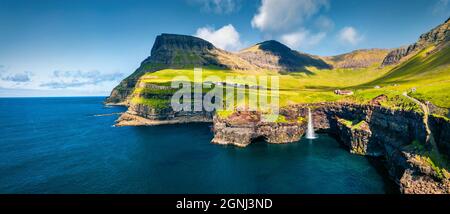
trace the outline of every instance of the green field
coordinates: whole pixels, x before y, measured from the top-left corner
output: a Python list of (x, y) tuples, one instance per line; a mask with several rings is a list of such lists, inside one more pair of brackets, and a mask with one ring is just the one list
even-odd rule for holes
[[(358, 69), (344, 69), (320, 70), (313, 68), (308, 68), (309, 72), (294, 72), (283, 74), (271, 71), (245, 71), (227, 70), (209, 67), (202, 70), (202, 80), (194, 80), (194, 69), (166, 69), (146, 74), (139, 79), (141, 83), (168, 86), (175, 77), (184, 76), (187, 81), (194, 82), (214, 82), (214, 79), (207, 79), (214, 77), (222, 82), (243, 84), (248, 86), (261, 85), (259, 81), (254, 82), (251, 78), (257, 79), (264, 76), (275, 76), (279, 78), (279, 100), (280, 106), (302, 103), (309, 103), (335, 101), (345, 101), (361, 103), (365, 103), (382, 94), (387, 95), (389, 99), (382, 104), (388, 107), (420, 111), (419, 107), (409, 99), (401, 95), (406, 92), (413, 97), (422, 101), (429, 101), (435, 105), (444, 109), (450, 108), (450, 54), (450, 48), (448, 47), (434, 53), (434, 47), (429, 47), (403, 62), (395, 66), (386, 66), (374, 65), (368, 68)], [(157, 94), (165, 94), (165, 91), (155, 91), (139, 88), (135, 89), (132, 101), (161, 107), (166, 102), (158, 100), (158, 96), (151, 96), (145, 99), (141, 96), (146, 93)], [(353, 95), (345, 96), (333, 94), (335, 89), (345, 89), (354, 91)], [(244, 90), (246, 95), (258, 93), (272, 93), (250, 88), (244, 89), (237, 90)], [(237, 100), (238, 105), (242, 104), (244, 100)], [(234, 77), (231, 81), (227, 77)], [(270, 80), (267, 87), (271, 87)], [(223, 93), (226, 94), (226, 86)], [(410, 91), (415, 88), (415, 92)]]

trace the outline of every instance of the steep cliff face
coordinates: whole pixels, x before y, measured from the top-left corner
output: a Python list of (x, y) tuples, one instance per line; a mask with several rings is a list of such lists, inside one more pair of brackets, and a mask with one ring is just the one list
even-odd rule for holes
[(372, 156), (378, 156), (382, 155), (382, 149), (379, 144), (370, 142), (370, 139), (372, 135), (369, 125), (366, 121), (362, 121), (355, 125), (353, 125), (351, 121), (348, 121), (344, 119), (337, 118), (337, 125), (339, 134), (341, 141), (345, 143), (349, 148), (351, 153), (357, 154), (364, 155), (368, 154)]
[[(349, 132), (344, 137), (359, 136), (364, 137), (366, 142), (370, 141), (376, 144), (382, 145), (386, 142), (397, 148), (408, 145), (415, 140), (422, 142), (426, 140), (425, 127), (422, 121), (422, 116), (418, 113), (406, 111), (396, 111), (377, 106), (346, 103), (319, 103), (317, 104), (309, 104), (288, 106), (280, 110), (280, 114), (288, 118), (307, 118), (307, 109), (311, 107), (312, 111), (313, 123), (316, 130), (323, 131), (339, 135), (343, 132)], [(235, 125), (231, 121), (236, 119), (231, 117), (224, 119), (218, 119), (213, 121), (221, 124), (225, 123), (229, 125), (223, 127), (237, 127), (243, 124), (246, 127), (254, 127), (261, 124), (258, 119), (249, 123), (242, 121)], [(383, 155), (381, 151), (373, 152), (374, 155)], [(352, 133), (351, 129), (361, 131), (361, 135), (355, 132)], [(305, 129), (306, 125), (304, 121), (301, 125), (302, 129)], [(343, 121), (349, 121), (346, 125)], [(351, 121), (359, 121), (356, 123)]]
[(273, 70), (278, 71), (304, 71), (309, 66), (313, 66), (321, 69), (330, 68), (332, 67), (326, 63), (326, 62), (318, 57), (302, 53), (292, 50), (288, 47), (274, 40), (266, 41), (265, 42), (259, 43), (249, 48), (243, 50), (238, 53), (238, 56), (263, 69)]
[(212, 44), (204, 40), (195, 37), (189, 36), (169, 34), (162, 34), (157, 37), (151, 51), (151, 56), (142, 62), (145, 64), (149, 63), (170, 65), (177, 66), (194, 65), (213, 64), (220, 65), (217, 61), (210, 53), (216, 48)]
[(422, 34), (417, 42), (408, 46), (399, 48), (393, 50), (387, 55), (383, 61), (382, 65), (389, 65), (399, 63), (403, 58), (407, 58), (417, 52), (431, 45), (442, 46), (448, 46), (448, 42), (450, 41), (450, 30), (449, 32), (450, 24), (450, 18), (442, 24), (438, 26), (430, 31), (426, 33)]
[(434, 138), (438, 147), (440, 151), (446, 154), (450, 157), (450, 121), (446, 118), (431, 115), (429, 119), (429, 123), (431, 131), (433, 132)]
[(125, 79), (116, 87), (115, 87), (106, 101), (108, 103), (117, 103), (126, 102), (128, 96), (132, 93), (135, 86), (141, 76), (147, 73), (169, 68), (191, 68), (195, 66), (209, 66), (230, 69), (255, 70), (259, 68), (229, 52), (217, 48), (209, 42), (199, 38), (191, 36), (170, 34), (162, 34), (157, 36), (151, 51), (151, 55), (141, 63), (140, 67), (135, 72)]
[(176, 112), (169, 108), (163, 109), (156, 109), (144, 104), (136, 104), (132, 103), (129, 107), (128, 111), (124, 113), (120, 116), (116, 122), (116, 126), (146, 126), (168, 124), (192, 123), (199, 122), (212, 122), (213, 113), (204, 111), (178, 111)]
[(237, 112), (226, 118), (214, 117), (214, 126), (213, 130), (214, 134), (213, 143), (227, 145), (233, 145), (241, 147), (244, 147), (248, 145), (256, 139), (263, 139), (267, 142), (276, 144), (285, 143), (289, 143), (298, 141), (304, 133), (306, 128), (306, 123), (302, 120), (296, 120), (281, 122), (264, 122), (261, 118), (261, 114), (257, 112)]
[[(351, 153), (385, 158), (386, 167), (393, 180), (399, 185), (401, 192), (406, 193), (450, 193), (450, 177), (445, 170), (438, 169), (424, 151), (428, 151), (426, 143), (426, 128), (423, 122), (423, 116), (419, 113), (408, 111), (387, 109), (383, 107), (372, 105), (363, 105), (348, 103), (315, 103), (317, 104), (294, 105), (281, 109), (280, 113), (287, 118), (307, 117), (307, 109), (311, 107), (314, 126), (317, 131), (324, 131), (337, 136), (348, 148)], [(305, 131), (306, 123), (276, 123), (265, 124), (261, 122), (259, 116), (251, 117), (244, 115), (253, 115), (257, 113), (241, 113), (228, 118), (214, 118), (214, 136), (213, 143), (230, 144), (240, 146), (248, 146), (254, 139), (262, 137), (271, 143), (286, 143), (298, 141)], [(448, 131), (449, 123), (437, 119), (434, 126), (436, 131), (445, 131), (444, 138)], [(448, 149), (448, 141), (440, 141), (441, 147)], [(450, 155), (446, 149), (443, 154)], [(416, 146), (425, 147), (419, 150)], [(441, 139), (442, 133), (437, 134)]]
[[(133, 93), (130, 98), (132, 98), (128, 104), (128, 110), (118, 118), (116, 126), (128, 126), (151, 125), (180, 123), (197, 122), (212, 122), (214, 112), (203, 111), (174, 111), (171, 105), (171, 99), (173, 95), (178, 89), (165, 85), (161, 85), (143, 82), (139, 81), (136, 85), (138, 92)], [(194, 110), (193, 105), (191, 110)]]

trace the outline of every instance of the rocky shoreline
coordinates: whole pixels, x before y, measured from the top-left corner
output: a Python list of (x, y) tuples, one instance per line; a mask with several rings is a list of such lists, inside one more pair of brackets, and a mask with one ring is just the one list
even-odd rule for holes
[(150, 126), (159, 125), (174, 124), (191, 123), (202, 122), (211, 123), (211, 120), (200, 116), (196, 117), (195, 116), (191, 117), (180, 117), (175, 119), (165, 120), (155, 120), (149, 119), (127, 112), (122, 114), (116, 122), (115, 126), (117, 127), (128, 126)]
[[(257, 140), (262, 139), (269, 143), (279, 144), (297, 142), (304, 135), (307, 125), (306, 121), (308, 108), (311, 109), (315, 130), (328, 133), (334, 136), (348, 148), (351, 153), (383, 159), (390, 177), (399, 187), (401, 193), (450, 193), (450, 177), (446, 170), (436, 172), (436, 166), (424, 155), (422, 150), (428, 151), (431, 147), (426, 143), (427, 135), (426, 129), (423, 119), (423, 114), (417, 112), (389, 109), (376, 105), (364, 105), (349, 103), (315, 103), (313, 104), (302, 104), (289, 106), (281, 109), (280, 114), (287, 119), (282, 122), (264, 122), (261, 118), (261, 114), (257, 112), (236, 112), (224, 118), (205, 112), (180, 112), (176, 113), (169, 110), (157, 112), (145, 106), (137, 105), (130, 106), (128, 111), (120, 116), (117, 122), (117, 126), (128, 126), (151, 125), (199, 122), (212, 122), (214, 137), (211, 142), (217, 144), (244, 147)], [(436, 143), (441, 153), (448, 158), (450, 145), (448, 135), (450, 131), (450, 122), (444, 119), (431, 116), (429, 120), (431, 129), (436, 137)], [(418, 150), (413, 144), (423, 145), (422, 149)]]
[[(443, 175), (436, 172), (436, 168), (422, 152), (410, 146), (415, 142), (423, 146), (428, 150), (427, 139), (423, 117), (420, 113), (407, 111), (387, 109), (383, 107), (374, 105), (361, 105), (349, 103), (318, 103), (314, 104), (296, 105), (282, 109), (281, 114), (288, 118), (306, 117), (307, 109), (311, 107), (315, 130), (335, 135), (354, 154), (377, 157), (385, 160), (387, 169), (391, 178), (398, 184), (402, 193), (450, 193), (450, 178), (445, 170)], [(242, 146), (247, 146), (252, 140), (262, 137), (269, 143), (285, 143), (294, 142), (300, 139), (306, 129), (306, 124), (263, 124), (254, 121), (246, 123), (242, 122), (234, 124), (243, 113), (238, 113), (233, 117), (225, 119), (214, 118), (214, 136), (213, 143), (228, 144)], [(449, 138), (441, 138), (435, 141), (440, 148), (448, 148), (440, 152), (448, 157)], [(438, 130), (442, 133), (449, 133), (450, 129), (440, 121), (440, 127), (434, 126), (433, 130)], [(279, 138), (271, 138), (275, 135)], [(446, 130), (441, 130), (443, 126)]]
[(283, 122), (265, 122), (261, 120), (261, 114), (257, 112), (237, 112), (227, 118), (214, 117), (213, 126), (214, 137), (211, 143), (226, 145), (230, 144), (235, 146), (244, 147), (250, 144), (254, 140), (260, 138), (264, 139), (266, 142), (278, 144), (283, 143), (290, 143), (298, 141), (305, 132), (306, 123), (303, 119), (302, 121), (295, 120)]
[(213, 122), (213, 113), (200, 111), (201, 112), (175, 112), (170, 109), (163, 109), (157, 110), (148, 106), (141, 104), (131, 104), (126, 112), (121, 115), (116, 121), (116, 126), (150, 126), (154, 125), (175, 124), (185, 123), (204, 122)]

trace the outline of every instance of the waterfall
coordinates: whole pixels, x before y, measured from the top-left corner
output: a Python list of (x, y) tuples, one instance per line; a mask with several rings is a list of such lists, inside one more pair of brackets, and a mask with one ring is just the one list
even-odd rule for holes
[(308, 139), (316, 139), (317, 137), (314, 131), (313, 120), (310, 108), (308, 108), (308, 123), (306, 137)]

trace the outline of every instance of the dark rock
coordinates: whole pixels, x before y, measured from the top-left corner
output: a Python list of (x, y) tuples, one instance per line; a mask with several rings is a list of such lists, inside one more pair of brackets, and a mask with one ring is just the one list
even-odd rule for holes
[(151, 55), (141, 63), (140, 67), (132, 74), (121, 82), (118, 86), (114, 88), (110, 95), (106, 100), (107, 103), (114, 103), (125, 102), (133, 90), (140, 77), (146, 73), (169, 68), (181, 68), (199, 66), (214, 66), (226, 68), (231, 66), (221, 63), (217, 55), (220, 54), (226, 55), (227, 52), (217, 49), (210, 43), (202, 39), (191, 36), (168, 34), (162, 34), (157, 36), (151, 51)]
[(408, 46), (392, 50), (384, 59), (382, 65), (389, 65), (398, 63), (403, 58), (411, 55), (423, 49), (430, 45), (444, 46), (448, 45), (448, 41), (450, 41), (450, 30), (449, 32), (450, 24), (450, 19), (447, 19), (444, 23), (438, 26), (430, 31), (426, 33), (422, 34), (417, 42)]
[(448, 157), (450, 157), (450, 122), (447, 118), (434, 116), (435, 115), (431, 115), (429, 118), (429, 122), (430, 128), (432, 132), (436, 143), (439, 148), (439, 151), (444, 154)]
[[(293, 105), (281, 109), (280, 113), (287, 118), (307, 117), (309, 107), (312, 112), (314, 127), (317, 131), (325, 131), (339, 137), (352, 153), (363, 155), (380, 157), (385, 159), (387, 169), (391, 177), (399, 186), (402, 193), (450, 193), (450, 182), (448, 177), (437, 179), (437, 173), (421, 154), (409, 149), (411, 144), (415, 141), (423, 145), (426, 145), (426, 128), (421, 113), (408, 111), (387, 109), (380, 106), (354, 104), (350, 103), (317, 103), (315, 104)], [(214, 135), (213, 143), (228, 144), (244, 147), (251, 143), (255, 139), (262, 138), (271, 143), (285, 143), (298, 141), (305, 131), (307, 124), (283, 123), (263, 123), (248, 114), (243, 114), (239, 120), (239, 115), (224, 119), (214, 118)], [(449, 144), (450, 122), (444, 119), (432, 118), (432, 128), (439, 146), (448, 153)], [(350, 121), (358, 121), (354, 126)]]
[(213, 127), (214, 136), (213, 143), (225, 145), (233, 145), (241, 147), (245, 147), (253, 141), (257, 139), (263, 139), (269, 143), (279, 144), (280, 143), (289, 143), (298, 141), (304, 133), (306, 128), (306, 123), (302, 121), (284, 122), (280, 123), (274, 122), (266, 122), (262, 120), (259, 112), (238, 112), (226, 118), (214, 117), (214, 129)]

